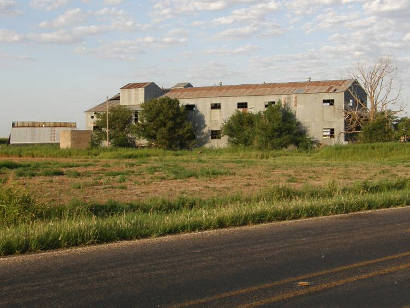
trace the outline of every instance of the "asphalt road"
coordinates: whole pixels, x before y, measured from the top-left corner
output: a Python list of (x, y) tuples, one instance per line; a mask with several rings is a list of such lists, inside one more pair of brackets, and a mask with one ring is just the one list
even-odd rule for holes
[(263, 225), (225, 230), (174, 236), (158, 239), (144, 240), (0, 259), (0, 306), (103, 307), (299, 307), (410, 307), (410, 207), (405, 208)]

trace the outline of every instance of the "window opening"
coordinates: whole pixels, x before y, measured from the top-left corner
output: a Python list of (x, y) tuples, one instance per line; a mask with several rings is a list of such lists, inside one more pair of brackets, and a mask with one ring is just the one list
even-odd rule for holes
[(211, 130), (211, 139), (221, 139), (221, 130)]

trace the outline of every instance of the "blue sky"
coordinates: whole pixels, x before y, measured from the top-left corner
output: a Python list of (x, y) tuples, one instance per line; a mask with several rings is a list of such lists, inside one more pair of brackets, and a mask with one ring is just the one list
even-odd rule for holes
[(409, 109), (410, 83), (410, 0), (174, 0), (0, 0), (0, 94), (1, 98), (0, 136), (8, 136), (12, 120), (76, 121), (80, 129), (84, 127), (84, 111), (119, 91), (120, 87), (129, 82), (153, 81), (166, 88), (178, 82), (188, 81), (197, 86), (221, 83), (227, 84), (300, 81), (310, 77), (314, 80), (348, 78), (353, 66), (360, 62), (372, 62), (383, 56), (390, 56), (399, 69), (399, 78), (402, 88), (402, 104)]

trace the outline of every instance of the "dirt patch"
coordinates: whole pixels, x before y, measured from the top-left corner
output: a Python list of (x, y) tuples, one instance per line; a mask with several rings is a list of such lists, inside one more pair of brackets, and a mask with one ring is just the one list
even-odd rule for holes
[(88, 201), (104, 202), (111, 199), (125, 202), (150, 198), (174, 198), (180, 196), (187, 196), (205, 198), (223, 196), (236, 193), (251, 194), (266, 188), (278, 185), (285, 185), (299, 187), (306, 185), (327, 185), (331, 182), (335, 182), (341, 185), (348, 185), (356, 181), (390, 179), (394, 177), (409, 177), (409, 167), (400, 164), (393, 166), (380, 163), (374, 164), (366, 163), (335, 163), (315, 161), (309, 162), (304, 159), (287, 161), (282, 158), (262, 160), (256, 159), (202, 159), (200, 163), (184, 158), (173, 157), (169, 160), (155, 158), (139, 160), (119, 160), (52, 158), (8, 158), (4, 160), (30, 164), (34, 162), (42, 163), (37, 168), (54, 168), (61, 169), (65, 174), (57, 176), (18, 176), (15, 170), (1, 169), (1, 176), (6, 179), (2, 185), (11, 185), (23, 187), (29, 190), (39, 199), (50, 204), (65, 204), (74, 199)]

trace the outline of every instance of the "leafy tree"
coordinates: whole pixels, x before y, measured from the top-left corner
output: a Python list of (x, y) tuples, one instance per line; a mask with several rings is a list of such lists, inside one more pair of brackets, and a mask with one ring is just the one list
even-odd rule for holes
[(394, 140), (393, 118), (392, 114), (388, 112), (380, 112), (375, 115), (374, 120), (370, 120), (362, 127), (362, 131), (359, 137), (360, 142), (366, 143), (381, 142), (388, 142)]
[(280, 149), (292, 145), (304, 148), (308, 148), (313, 146), (313, 141), (307, 136), (306, 132), (301, 123), (297, 120), (295, 115), (292, 111), (289, 106), (279, 103), (268, 107), (264, 112), (259, 115), (255, 128), (256, 140), (256, 146), (262, 149)]
[[(121, 147), (129, 147), (135, 145), (136, 133), (136, 125), (132, 123), (133, 111), (126, 107), (121, 105), (120, 105), (110, 108), (108, 115), (109, 115), (109, 134), (110, 144), (114, 146)], [(106, 112), (98, 113), (96, 116), (95, 126), (99, 127), (102, 129), (93, 131), (92, 141), (93, 145), (101, 145), (106, 139), (106, 130), (107, 126), (106, 119)]]
[(410, 118), (406, 117), (403, 117), (399, 119), (395, 126), (396, 126), (396, 139), (402, 141), (407, 141), (410, 137)]
[(255, 126), (257, 119), (259, 115), (257, 114), (246, 112), (237, 111), (222, 125), (222, 134), (228, 136), (229, 143), (235, 145), (250, 146), (254, 144), (255, 138)]
[(183, 106), (181, 106), (178, 99), (172, 99), (168, 97), (162, 97), (142, 104), (142, 110), (140, 114), (140, 122), (138, 125), (138, 132), (140, 136), (156, 146), (162, 148), (175, 150), (194, 147), (195, 142), (195, 136), (192, 124), (188, 119), (188, 115), (187, 112)]

